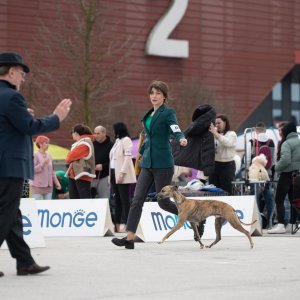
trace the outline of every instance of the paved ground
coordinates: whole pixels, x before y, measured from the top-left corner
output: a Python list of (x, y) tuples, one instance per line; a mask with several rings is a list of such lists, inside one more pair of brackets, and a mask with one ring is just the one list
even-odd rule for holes
[(132, 251), (115, 247), (110, 241), (112, 237), (96, 238), (46, 238), (47, 248), (36, 249), (32, 251), (37, 262), (42, 265), (48, 264), (52, 267), (49, 272), (36, 276), (19, 277), (15, 276), (14, 260), (10, 258), (7, 250), (0, 251), (0, 270), (5, 273), (5, 277), (0, 278), (0, 299), (6, 300), (15, 299), (21, 300), (50, 299), (132, 299), (202, 299), (265, 299), (300, 299), (300, 232), (293, 236), (288, 234), (272, 236), (253, 237), (255, 245), (251, 251), (246, 237), (226, 237), (217, 245), (211, 249), (200, 250), (197, 244), (193, 242), (167, 242), (162, 245), (154, 243), (135, 243), (136, 249)]

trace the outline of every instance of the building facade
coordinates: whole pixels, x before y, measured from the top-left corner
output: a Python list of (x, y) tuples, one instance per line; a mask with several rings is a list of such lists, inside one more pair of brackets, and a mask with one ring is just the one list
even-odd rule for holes
[[(107, 1), (109, 0), (83, 1), (86, 6), (80, 6), (78, 0), (0, 0), (0, 51), (16, 51), (22, 54), (26, 62), (33, 66), (32, 73), (24, 92), (30, 102), (40, 114), (51, 111), (60, 97), (70, 97), (75, 99), (74, 111), (62, 131), (53, 134), (53, 142), (63, 145), (70, 143), (69, 129), (72, 124), (80, 122), (88, 122), (91, 126), (103, 124), (110, 130), (113, 122), (122, 121), (128, 123), (132, 137), (136, 136), (141, 129), (140, 118), (150, 105), (147, 95), (147, 86), (154, 79), (166, 81), (170, 87), (175, 99), (170, 105), (176, 108), (182, 129), (188, 125), (193, 110), (199, 105), (206, 103), (212, 103), (220, 113), (228, 114), (234, 129), (242, 131), (246, 127), (252, 126), (258, 121), (265, 121), (267, 125), (272, 125), (274, 116), (289, 119), (293, 116), (299, 121), (300, 102), (299, 81), (300, 41), (300, 0), (270, 0), (266, 1), (254, 0), (123, 0)], [(90, 38), (102, 43), (95, 43), (89, 49), (92, 59), (88, 61), (85, 56), (86, 52), (87, 39), (79, 40), (86, 31), (81, 30), (84, 22), (89, 20), (87, 6), (94, 3), (92, 9), (96, 10), (104, 21), (92, 34)], [(91, 74), (87, 82), (106, 76), (106, 81), (96, 81), (92, 87), (82, 83)], [(90, 92), (89, 109), (82, 103), (85, 93)], [(105, 56), (100, 63), (96, 55), (104, 50)], [(67, 55), (66, 48), (71, 45), (73, 49)], [(108, 57), (109, 51), (121, 50)], [(78, 52), (74, 53), (74, 45), (78, 45)], [(70, 30), (67, 36), (63, 30), (67, 28)], [(82, 57), (86, 59), (82, 64), (78, 64)], [(77, 39), (70, 38), (71, 31)], [(89, 68), (84, 67), (87, 60)], [(98, 91), (97, 98), (92, 96)]]

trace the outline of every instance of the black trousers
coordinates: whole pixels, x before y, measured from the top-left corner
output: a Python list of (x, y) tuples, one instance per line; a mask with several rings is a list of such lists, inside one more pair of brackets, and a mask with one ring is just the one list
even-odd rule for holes
[[(115, 197), (114, 196), (115, 202), (115, 219), (114, 217), (115, 224), (121, 224), (121, 219), (126, 225), (129, 212), (130, 204), (130, 184), (117, 184), (115, 178), (115, 170), (111, 169), (110, 177), (111, 181), (112, 192), (114, 193)], [(123, 220), (122, 218), (123, 215)]]
[(31, 255), (30, 250), (27, 244), (24, 240), (23, 235), (23, 229), (22, 216), (19, 208), (21, 195), (23, 187), (23, 179), (17, 178), (0, 178), (0, 247), (5, 240), (7, 244), (9, 250), (12, 257), (16, 259), (17, 263), (17, 269), (28, 266), (34, 263), (34, 260)]
[(232, 181), (234, 180), (235, 176), (235, 161), (224, 162), (220, 162), (216, 161), (215, 164), (215, 170), (213, 174), (209, 176), (209, 182), (210, 184), (214, 184), (217, 188), (220, 188), (224, 190), (229, 193), (230, 196), (232, 193)]
[[(293, 197), (292, 172), (284, 172), (280, 174), (277, 186), (275, 198), (277, 217), (278, 223), (284, 224), (285, 214), (285, 212), (284, 201), (287, 194), (289, 198), (289, 201), (292, 201)], [(297, 216), (297, 211), (291, 206), (291, 216), (290, 223), (295, 225)]]
[[(142, 214), (142, 208), (148, 194), (148, 192), (154, 181), (155, 185), (155, 189), (157, 193), (160, 192), (163, 187), (171, 184), (172, 179), (174, 171), (173, 166), (172, 168), (160, 169), (142, 169), (137, 182), (135, 190), (133, 199), (131, 204), (128, 218), (127, 223), (127, 230), (135, 233)], [(163, 209), (171, 213), (178, 215), (178, 211), (176, 205), (169, 198), (165, 198), (158, 201), (159, 206)]]
[(68, 186), (69, 188), (69, 195), (70, 199), (88, 199), (92, 198), (91, 191), (91, 182), (84, 180), (79, 180), (71, 179), (70, 177)]

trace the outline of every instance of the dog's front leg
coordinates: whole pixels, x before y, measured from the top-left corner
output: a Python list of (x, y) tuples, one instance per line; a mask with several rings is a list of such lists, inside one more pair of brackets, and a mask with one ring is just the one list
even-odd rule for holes
[(191, 225), (194, 232), (194, 235), (199, 243), (200, 243), (200, 247), (201, 249), (205, 246), (204, 245), (201, 241), (201, 238), (199, 234), (198, 228), (197, 224), (198, 226), (198, 223), (190, 222)]
[(157, 242), (160, 244), (162, 243), (167, 239), (174, 233), (181, 228), (184, 224), (185, 220), (183, 219), (178, 219), (178, 222), (177, 223), (170, 232), (167, 233), (161, 241), (162, 242)]

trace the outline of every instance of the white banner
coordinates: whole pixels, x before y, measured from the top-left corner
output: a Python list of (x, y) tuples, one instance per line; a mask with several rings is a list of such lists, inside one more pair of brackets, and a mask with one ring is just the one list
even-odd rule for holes
[[(158, 242), (176, 225), (178, 218), (177, 216), (169, 213), (159, 208), (158, 204), (155, 202), (146, 202), (144, 204), (143, 211), (139, 225), (136, 234), (139, 238), (145, 242)], [(188, 197), (200, 201), (209, 199), (222, 201), (227, 203), (234, 207), (239, 218), (245, 223), (250, 223), (255, 220), (257, 220), (257, 222), (251, 226), (242, 226), (253, 235), (262, 235), (262, 231), (255, 196), (219, 196), (217, 197)], [(189, 222), (185, 222), (184, 226), (170, 237), (168, 240), (172, 241), (183, 240), (193, 240), (194, 234)], [(209, 217), (206, 222), (204, 234), (202, 238), (205, 239), (215, 239), (215, 225), (214, 227), (215, 217)], [(236, 230), (227, 222), (223, 226), (221, 232), (222, 236), (243, 236), (245, 235)]]
[(36, 200), (38, 211), (38, 216), (43, 234), (46, 236), (96, 236), (113, 235), (113, 225), (110, 212), (108, 198), (103, 198), (101, 199), (97, 198), (95, 199), (76, 199), (54, 200)]
[[(21, 201), (20, 205), (20, 209), (22, 214), (23, 228), (23, 233), (24, 239), (30, 248), (43, 247), (45, 247), (45, 242), (44, 237), (42, 233), (38, 218), (36, 204), (35, 200), (31, 198), (22, 198)], [(4, 242), (1, 248), (2, 249), (7, 249), (7, 244)]]

